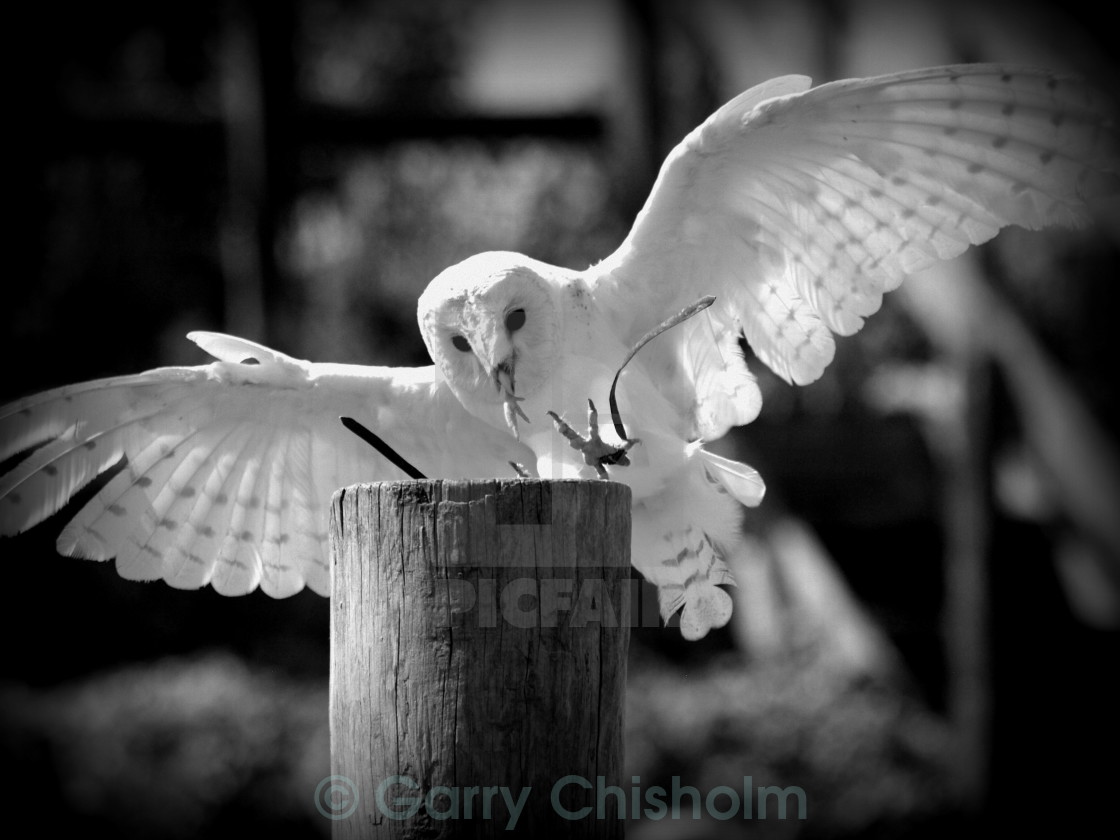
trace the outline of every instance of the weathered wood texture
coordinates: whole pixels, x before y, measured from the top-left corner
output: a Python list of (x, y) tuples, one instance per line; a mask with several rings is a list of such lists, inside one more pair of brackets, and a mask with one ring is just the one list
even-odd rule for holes
[(334, 837), (457, 837), (522, 836), (622, 837), (624, 823), (614, 810), (617, 797), (606, 795), (603, 817), (597, 815), (597, 782), (622, 786), (623, 690), (630, 623), (630, 492), (627, 486), (604, 481), (518, 480), (444, 481), (424, 480), (357, 485), (337, 492), (332, 505), (331, 764), (342, 791), (334, 805)]

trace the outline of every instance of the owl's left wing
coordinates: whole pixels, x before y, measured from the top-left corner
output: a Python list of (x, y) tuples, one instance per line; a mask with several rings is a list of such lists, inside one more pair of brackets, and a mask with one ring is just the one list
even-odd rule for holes
[(0, 461), (31, 451), (0, 478), (0, 535), (23, 532), (57, 511), (99, 474), (121, 467), (63, 529), (56, 546), (64, 554), (102, 560), (114, 558), (122, 577), (163, 581), (181, 589), (212, 585), (223, 594), (240, 595), (259, 587), (274, 598), (288, 596), (307, 586), (324, 596), (329, 593), (328, 521), (330, 497), (338, 488), (360, 482), (407, 478), (404, 472), (341, 425), (340, 416), (352, 416), (428, 477), (464, 478), (510, 475), (510, 460), (533, 464), (532, 453), (509, 436), (468, 414), (432, 368), (392, 368), (307, 363), (237, 337), (195, 332), (189, 336), (219, 361), (204, 366), (164, 368), (55, 389), (0, 407)]
[(987, 240), (1009, 223), (1031, 228), (1086, 222), (1093, 198), (1115, 186), (1117, 139), (1104, 102), (1079, 80), (1035, 70), (989, 65), (954, 65), (871, 78), (839, 81), (812, 88), (807, 77), (784, 76), (747, 91), (717, 111), (673, 149), (627, 239), (611, 257), (586, 272), (596, 298), (631, 342), (662, 319), (704, 295), (716, 295), (715, 306), (644, 349), (650, 367), (664, 373), (660, 383), (707, 440), (754, 418), (762, 400), (737, 348), (740, 332), (763, 362), (788, 381), (804, 385), (817, 379), (834, 356), (833, 333), (850, 336), (880, 305), (883, 293), (897, 287), (905, 276)]

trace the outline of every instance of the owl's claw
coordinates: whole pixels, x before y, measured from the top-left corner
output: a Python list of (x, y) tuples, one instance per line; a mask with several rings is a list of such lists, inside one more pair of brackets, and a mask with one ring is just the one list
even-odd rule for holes
[(523, 419), (527, 422), (531, 422), (528, 417), (518, 403), (524, 399), (516, 396), (510, 391), (506, 391), (504, 400), (503, 413), (508, 427), (516, 439), (520, 441), (520, 437), (517, 419), (519, 417)]
[(513, 365), (509, 362), (502, 362), (492, 372), (493, 382), (496, 388), (503, 396), (503, 414), (507, 425), (516, 440), (520, 440), (518, 421), (519, 417), (527, 423), (531, 421), (519, 404), (525, 398), (516, 396)]
[(605, 443), (601, 438), (598, 427), (598, 414), (593, 402), (588, 399), (588, 435), (584, 437), (553, 411), (546, 412), (554, 423), (558, 432), (568, 440), (572, 448), (582, 453), (586, 464), (595, 468), (599, 478), (605, 480), (609, 478), (604, 466), (628, 466), (630, 462), (626, 454), (640, 440), (627, 438), (623, 446), (615, 447)]

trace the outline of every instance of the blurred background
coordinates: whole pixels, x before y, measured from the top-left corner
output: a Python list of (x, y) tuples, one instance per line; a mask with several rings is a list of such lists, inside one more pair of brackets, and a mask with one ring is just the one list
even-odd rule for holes
[[(183, 336), (192, 328), (229, 331), (312, 361), (427, 364), (414, 316), (418, 293), (441, 268), (483, 249), (511, 249), (576, 269), (607, 256), (623, 238), (669, 148), (727, 98), (776, 74), (807, 73), (817, 82), (956, 61), (1017, 61), (1092, 75), (1107, 93), (1119, 89), (1106, 4), (1077, 3), (593, 0), (379, 0), (178, 0), (174, 2), (42, 3), (10, 31), (21, 42), (16, 183), (27, 187), (11, 241), (23, 267), (5, 288), (1, 400), (90, 378), (209, 360)], [(808, 795), (808, 820), (630, 824), (630, 837), (938, 838), (953, 830), (1029, 827), (1077, 836), (1107, 814), (1116, 783), (1120, 570), (1117, 353), (1110, 302), (1117, 276), (1120, 212), (1083, 231), (1005, 232), (992, 243), (903, 287), (857, 337), (845, 340), (822, 381), (794, 390), (753, 364), (765, 391), (762, 417), (724, 440), (722, 450), (758, 466), (770, 488), (763, 509), (746, 513), (733, 625), (693, 645), (660, 628), (633, 632), (626, 765), (646, 786), (666, 783), (799, 785)], [(315, 811), (314, 786), (329, 773), (327, 600), (308, 593), (278, 602), (259, 594), (239, 599), (120, 581), (111, 566), (57, 557), (52, 542), (73, 506), (31, 533), (0, 543), (7, 577), (1, 594), (0, 753), (7, 813), (48, 819), (59, 830), (103, 827), (121, 837), (229, 836), (253, 828), (282, 837), (327, 836), (332, 825)]]

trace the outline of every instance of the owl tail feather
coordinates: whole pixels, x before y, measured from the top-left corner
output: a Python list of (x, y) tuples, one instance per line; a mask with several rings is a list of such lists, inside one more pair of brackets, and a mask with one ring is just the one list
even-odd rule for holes
[(698, 533), (690, 527), (683, 535), (682, 546), (675, 557), (661, 563), (675, 580), (669, 583), (663, 579), (670, 575), (663, 575), (658, 587), (659, 607), (663, 620), (667, 621), (681, 609), (680, 630), (683, 637), (691, 641), (702, 638), (711, 630), (724, 626), (729, 621), (732, 611), (732, 599), (720, 586), (735, 584), (729, 569), (707, 535)]

